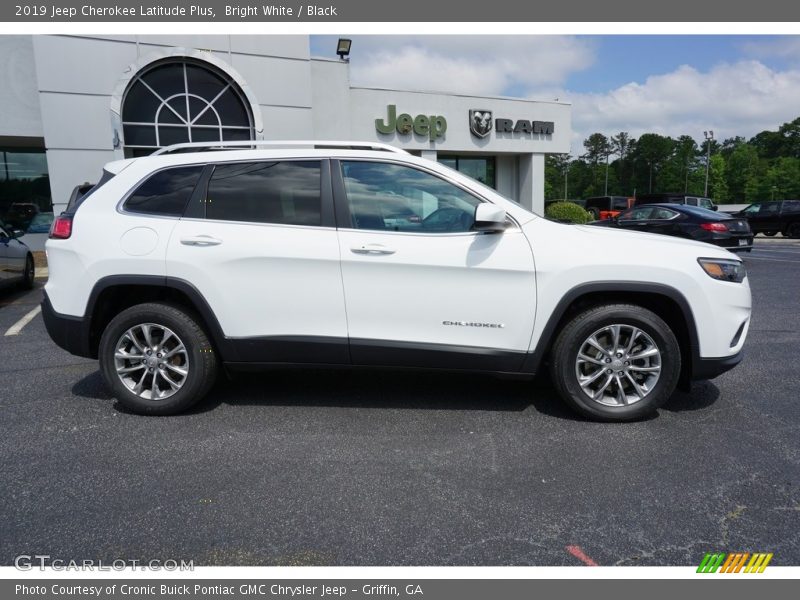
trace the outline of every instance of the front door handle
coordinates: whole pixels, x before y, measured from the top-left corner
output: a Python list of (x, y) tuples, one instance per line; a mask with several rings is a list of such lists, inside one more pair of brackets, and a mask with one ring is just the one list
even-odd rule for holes
[(395, 253), (394, 249), (385, 246), (381, 244), (365, 244), (361, 246), (351, 247), (351, 251), (356, 254), (377, 255), (390, 255)]
[(193, 236), (182, 238), (180, 239), (180, 243), (184, 245), (191, 246), (214, 246), (222, 244), (222, 240), (213, 237), (208, 235), (199, 235), (197, 236)]

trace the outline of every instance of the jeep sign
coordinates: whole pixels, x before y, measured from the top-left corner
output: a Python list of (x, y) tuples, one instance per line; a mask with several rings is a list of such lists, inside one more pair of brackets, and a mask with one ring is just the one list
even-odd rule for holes
[(447, 122), (444, 116), (438, 115), (432, 115), (428, 116), (420, 114), (414, 117), (409, 114), (405, 113), (397, 115), (397, 110), (395, 105), (387, 105), (387, 117), (385, 121), (379, 118), (375, 120), (375, 127), (378, 132), (384, 134), (390, 134), (396, 131), (400, 134), (405, 135), (412, 132), (417, 135), (429, 137), (430, 141), (443, 137), (447, 129)]

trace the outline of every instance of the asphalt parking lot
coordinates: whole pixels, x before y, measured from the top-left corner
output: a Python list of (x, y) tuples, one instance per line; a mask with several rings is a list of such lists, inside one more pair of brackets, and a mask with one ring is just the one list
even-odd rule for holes
[(638, 423), (618, 425), (585, 422), (564, 409), (545, 377), (531, 383), (477, 376), (383, 372), (282, 371), (221, 381), (206, 401), (189, 415), (149, 419), (124, 413), (104, 390), (95, 362), (70, 356), (52, 344), (38, 315), (16, 335), (1, 335), (40, 302), (41, 290), (0, 295), (0, 522), (0, 564), (11, 564), (19, 554), (44, 554), (63, 559), (193, 559), (195, 564), (320, 565), (578, 565), (590, 561), (603, 565), (697, 565), (707, 551), (774, 552), (773, 565), (800, 565), (800, 241), (758, 239), (753, 253), (745, 256), (754, 295), (754, 314), (743, 364), (714, 381), (695, 384), (691, 394), (677, 393), (657, 417)]

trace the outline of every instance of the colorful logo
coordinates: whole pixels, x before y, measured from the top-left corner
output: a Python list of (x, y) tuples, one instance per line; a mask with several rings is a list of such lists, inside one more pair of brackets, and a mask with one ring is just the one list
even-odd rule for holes
[(746, 573), (763, 573), (766, 568), (773, 557), (773, 553), (706, 553), (697, 570), (698, 573), (737, 573), (741, 572)]

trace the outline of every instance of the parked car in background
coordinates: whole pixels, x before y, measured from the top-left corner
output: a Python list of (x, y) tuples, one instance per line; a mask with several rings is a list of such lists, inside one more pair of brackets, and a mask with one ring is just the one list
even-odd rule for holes
[(33, 219), (40, 211), (38, 206), (33, 203), (27, 203), (17, 202), (11, 204), (4, 218), (6, 223), (10, 227), (15, 228), (25, 232)]
[(586, 199), (584, 205), (585, 210), (592, 214), (592, 218), (597, 219), (609, 219), (617, 215), (622, 211), (632, 206), (633, 198), (629, 198), (625, 196), (599, 196)]
[(692, 239), (717, 245), (732, 251), (751, 251), (754, 238), (746, 219), (734, 217), (702, 208), (687, 205), (671, 204), (650, 204), (631, 208), (612, 219), (593, 222), (589, 225), (595, 225), (662, 234)]
[(0, 221), (0, 288), (12, 285), (18, 285), (28, 289), (33, 287), (35, 274), (33, 256), (28, 246), (18, 239), (23, 234), (21, 230), (9, 227)]
[(768, 236), (773, 236), (780, 232), (785, 236), (796, 239), (800, 237), (800, 200), (785, 200), (781, 201), (771, 201), (752, 204), (743, 210), (736, 214), (736, 216), (747, 220), (753, 233), (763, 233)]
[(25, 233), (31, 234), (38, 233), (48, 233), (52, 225), (54, 218), (53, 212), (45, 212), (35, 215), (34, 217), (30, 222)]
[(672, 204), (678, 204), (699, 207), (714, 211), (718, 210), (717, 205), (709, 198), (678, 193), (651, 193), (638, 196), (635, 200), (634, 205), (637, 206), (645, 204), (665, 203)]

